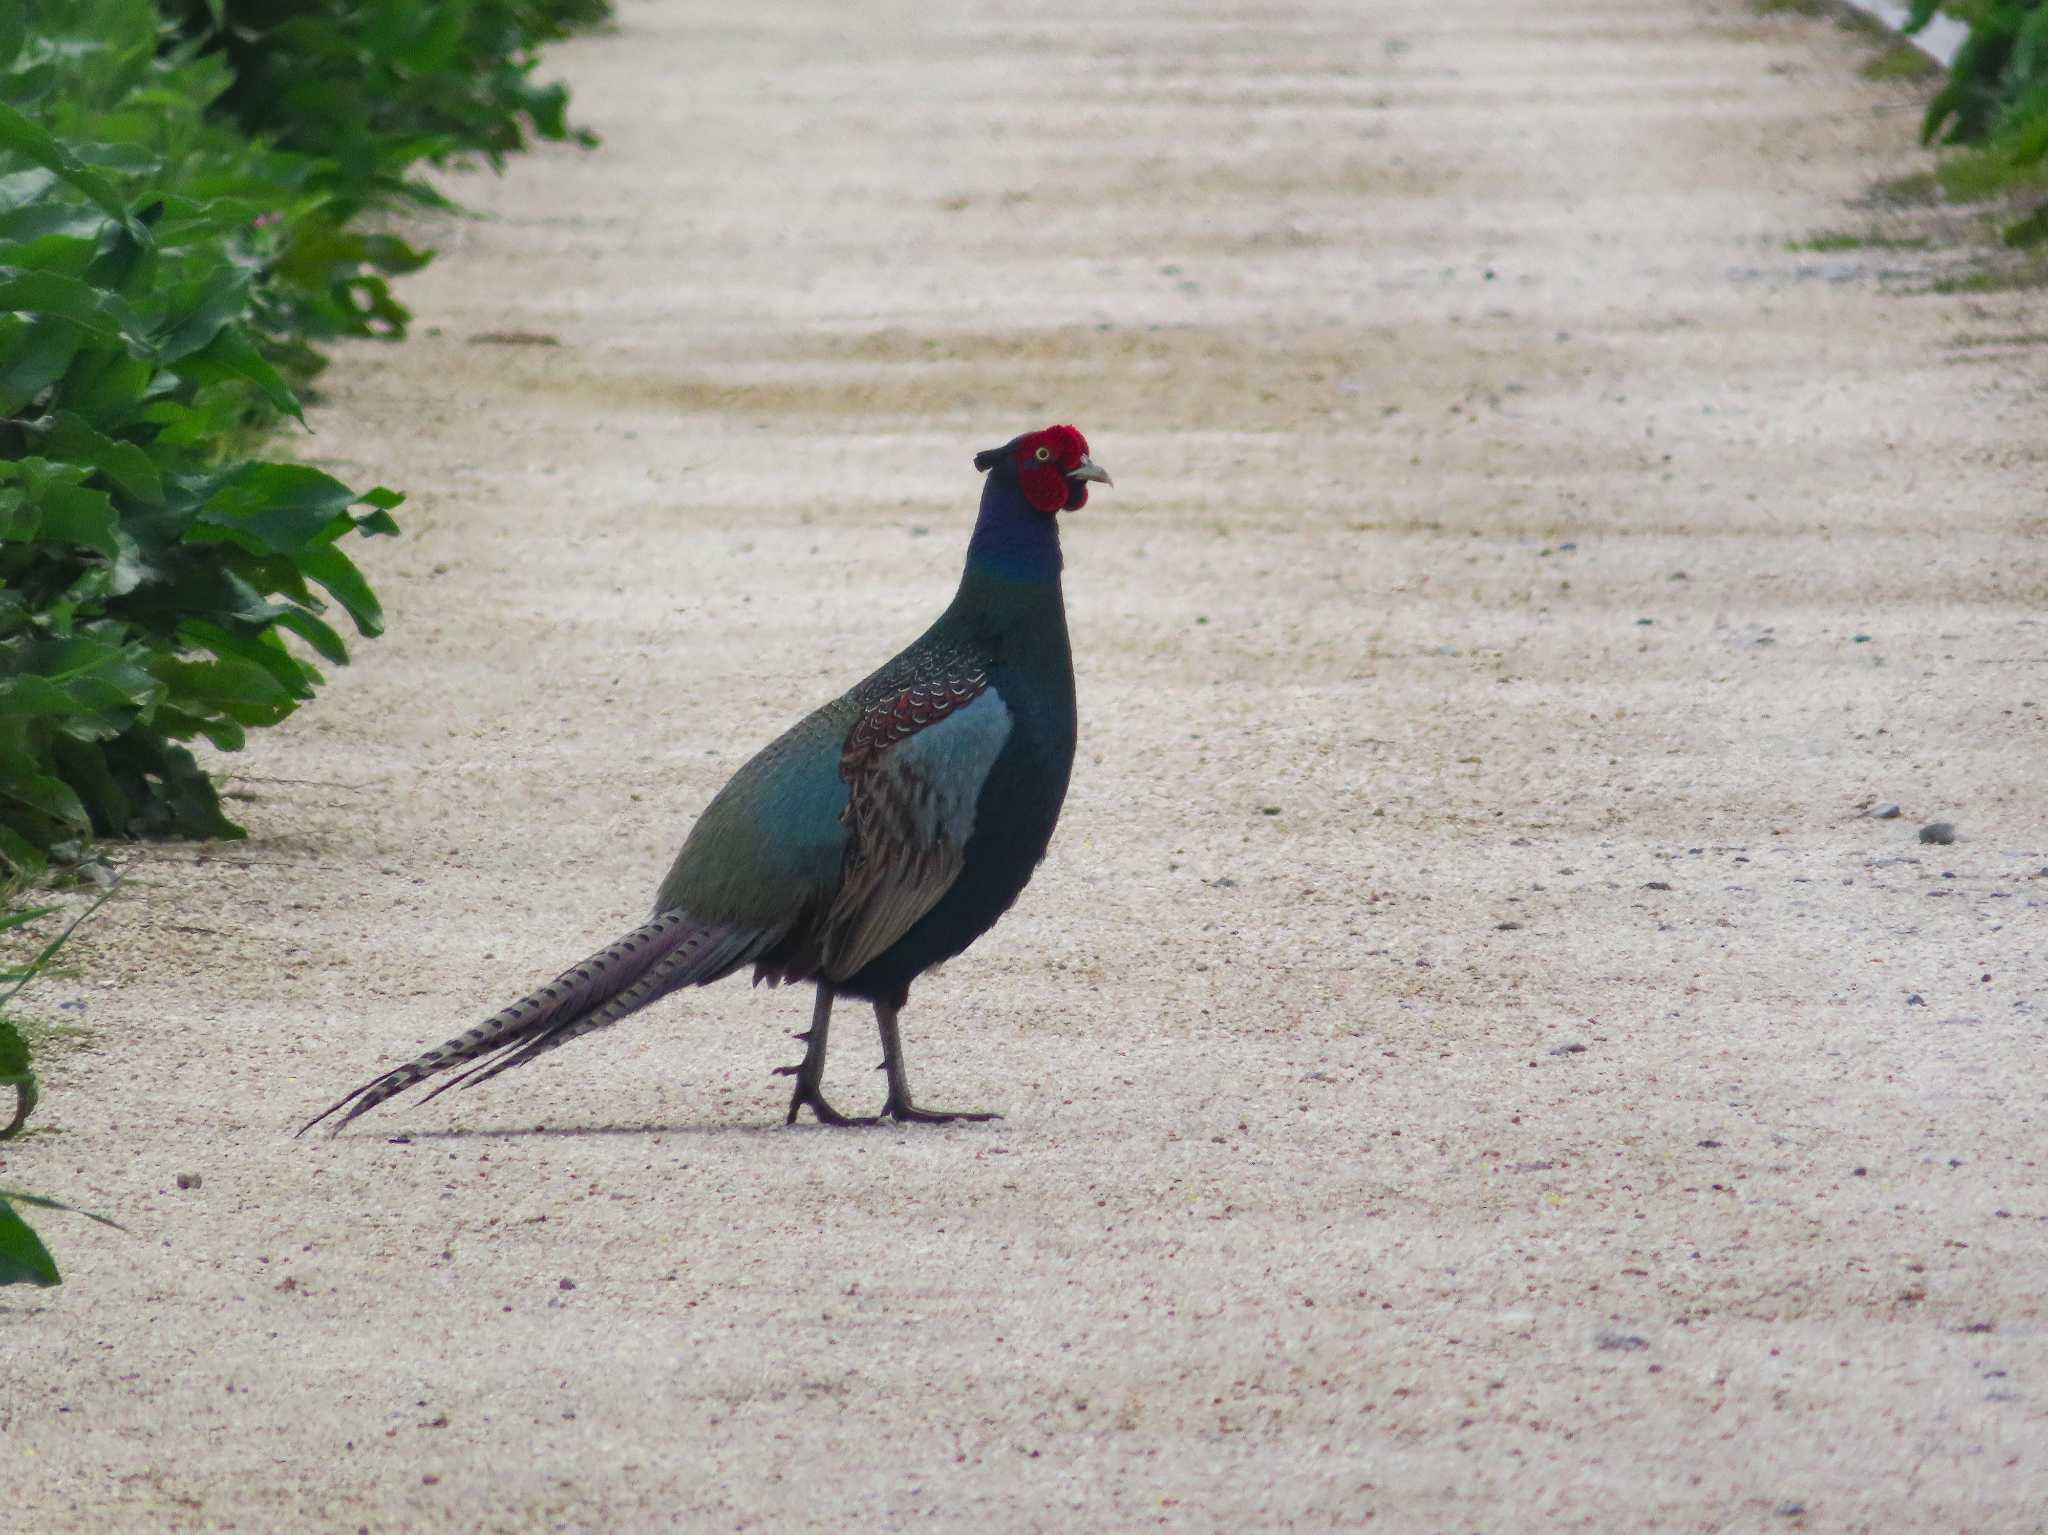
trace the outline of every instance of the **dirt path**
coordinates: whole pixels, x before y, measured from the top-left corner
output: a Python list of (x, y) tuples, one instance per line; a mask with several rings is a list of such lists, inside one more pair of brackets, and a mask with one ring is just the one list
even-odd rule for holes
[[(155, 852), (94, 935), (82, 1015), (101, 1048), (58, 1062), (41, 1122), (0, 1173), (119, 1214), (130, 1235), (51, 1220), (70, 1284), (0, 1304), (0, 1452), (18, 1531), (1252, 1530), (2037, 1531), (2048, 1527), (2048, 713), (2048, 589), (2038, 296), (1888, 294), (1940, 254), (1786, 249), (1869, 218), (1850, 206), (1880, 177), (1919, 169), (1911, 91), (1857, 80), (1858, 44), (1824, 22), (1755, 19), (1742, 4), (1420, 0), (1242, 9), (895, 5), (853, 23), (787, 0), (748, 9), (625, 0), (620, 31), (555, 52), (604, 151), (543, 153), (460, 192), (496, 217), (455, 230), (409, 296), (429, 333), (337, 366), (312, 448), (346, 474), (408, 487), (407, 536), (372, 553), (392, 633), (237, 766), (248, 844)], [(302, 1142), (290, 1130), (343, 1088), (469, 1021), (636, 920), (696, 808), (766, 735), (912, 634), (951, 590), (976, 490), (972, 450), (1054, 418), (1079, 422), (1118, 481), (1067, 532), (1085, 741), (1054, 856), (1011, 919), (913, 998), (907, 1046), (930, 1099), (1003, 1110), (992, 1128), (835, 1134), (779, 1124), (804, 997), (718, 987), (479, 1090)], [(869, 1040), (847, 1027), (833, 1096), (880, 1101)]]

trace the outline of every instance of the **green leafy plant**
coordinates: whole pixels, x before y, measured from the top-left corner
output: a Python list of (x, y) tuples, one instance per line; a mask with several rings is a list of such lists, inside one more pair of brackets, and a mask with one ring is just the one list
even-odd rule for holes
[[(0, 999), (0, 1087), (13, 1087), (17, 1104), (12, 1119), (0, 1132), (0, 1141), (19, 1135), (38, 1102), (38, 1085), (31, 1066), (28, 1046), (17, 1023), (4, 1013), (24, 987), (49, 965), (79, 927), (113, 894), (111, 884), (23, 967), (0, 971), (0, 980), (13, 983)], [(62, 1282), (56, 1263), (35, 1231), (14, 1208), (20, 1205), (78, 1213), (113, 1227), (118, 1223), (50, 1198), (9, 1189), (0, 1189), (0, 1285), (27, 1283), (48, 1286)], [(14, 911), (0, 920), (0, 932), (13, 931), (56, 911), (53, 907)]]
[(407, 178), (418, 161), (440, 163), (475, 153), (496, 165), (532, 137), (595, 141), (567, 124), (567, 88), (534, 83), (538, 46), (603, 16), (602, 6), (533, 0), (325, 0), (165, 0), (184, 35), (226, 55), (234, 81), (216, 104), (251, 136), (329, 160), (332, 182), (359, 205), (392, 197), (433, 199), (434, 193)]
[[(225, 81), (207, 109), (251, 140), (273, 146), (294, 168), (294, 187), (317, 201), (290, 218), (269, 270), (275, 297), (266, 318), (271, 336), (400, 338), (411, 316), (392, 294), (389, 279), (416, 269), (431, 257), (392, 235), (352, 227), (365, 211), (393, 205), (452, 207), (417, 171), (480, 157), (496, 168), (533, 138), (595, 144), (595, 136), (568, 124), (566, 87), (534, 82), (539, 46), (609, 14), (602, 0), (407, 0), (162, 0), (184, 58), (221, 68)], [(318, 367), (318, 354), (301, 345), (289, 359), (302, 372)]]
[(125, 1229), (110, 1218), (49, 1198), (9, 1189), (0, 1189), (0, 1285), (27, 1283), (48, 1287), (62, 1283), (56, 1263), (36, 1232), (12, 1207), (18, 1204), (79, 1214), (116, 1229)]
[(418, 171), (475, 156), (495, 163), (534, 137), (583, 139), (566, 121), (566, 92), (532, 79), (538, 45), (607, 14), (596, 0), (17, 0), (0, 9), (0, 861), (22, 872), (79, 855), (92, 835), (239, 835), (190, 749), (197, 740), (231, 751), (314, 695), (324, 665), (348, 660), (335, 609), (364, 638), (381, 632), (381, 607), (344, 546), (351, 535), (394, 534), (392, 491), (355, 491), (315, 468), (248, 456), (277, 422), (301, 415), (294, 389), (323, 367), (322, 344), (340, 336), (398, 338), (410, 319), (389, 285), (432, 254), (362, 220), (380, 207), (441, 201)]
[(234, 457), (233, 449), (300, 407), (267, 353), (265, 329), (291, 301), (271, 275), (300, 211), (320, 209), (304, 165), (264, 149), (237, 160), (233, 140), (203, 114), (227, 79), (223, 67), (158, 53), (158, 18), (149, 0), (38, 0), (39, 16), (80, 30), (0, 33), (0, 858), (20, 872), (79, 855), (94, 834), (238, 836), (187, 743), (239, 749), (249, 727), (278, 722), (313, 694), (322, 677), (313, 661), (346, 662), (346, 644), (325, 615), (336, 605), (363, 637), (381, 632), (382, 612), (363, 575), (339, 545), (345, 535), (394, 533), (392, 491), (356, 492), (314, 467)]
[[(1971, 147), (1969, 152), (1944, 170), (1944, 182), (1955, 195), (1983, 195), (2048, 186), (2048, 0), (1913, 0), (1905, 29), (1910, 32), (1925, 26), (1940, 9), (1967, 23), (1970, 29), (1950, 68), (1948, 80), (1930, 102), (1922, 124), (1923, 141)], [(2006, 243), (2022, 247), (2048, 240), (2048, 202), (2004, 230)]]

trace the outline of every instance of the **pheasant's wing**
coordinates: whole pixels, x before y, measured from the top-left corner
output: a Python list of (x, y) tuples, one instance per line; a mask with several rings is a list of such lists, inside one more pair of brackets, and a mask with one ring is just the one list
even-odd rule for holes
[(885, 678), (864, 692), (863, 708), (844, 740), (838, 769), (848, 797), (842, 816), (848, 837), (841, 883), (820, 924), (820, 971), (830, 979), (848, 978), (889, 948), (939, 901), (961, 874), (982, 786), (1012, 729), (1012, 714), (981, 663), (955, 655), (917, 678)]

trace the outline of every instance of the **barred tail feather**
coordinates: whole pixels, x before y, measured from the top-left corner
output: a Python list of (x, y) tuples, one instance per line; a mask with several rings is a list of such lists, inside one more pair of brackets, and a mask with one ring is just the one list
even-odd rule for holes
[(749, 931), (704, 929), (705, 944), (685, 946), (654, 964), (641, 979), (586, 1013), (563, 1019), (540, 1031), (528, 1030), (485, 1053), (496, 1057), (482, 1061), (427, 1094), (423, 1102), (456, 1087), (474, 1085), (531, 1060), (585, 1034), (611, 1025), (681, 986), (716, 980), (752, 959), (764, 945), (759, 934)]
[(694, 921), (682, 911), (660, 915), (482, 1023), (355, 1089), (303, 1126), (299, 1135), (345, 1108), (335, 1130), (429, 1077), (488, 1055), (502, 1056), (480, 1074), (474, 1069), (437, 1090), (489, 1075), (619, 1019), (679, 986), (716, 980), (773, 943), (774, 936)]

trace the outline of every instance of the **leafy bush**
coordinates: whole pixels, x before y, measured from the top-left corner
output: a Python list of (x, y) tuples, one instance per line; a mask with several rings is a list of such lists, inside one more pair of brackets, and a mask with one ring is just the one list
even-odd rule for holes
[(568, 128), (566, 87), (532, 82), (539, 44), (562, 36), (568, 25), (600, 20), (603, 6), (521, 0), (293, 0), (166, 0), (184, 35), (226, 55), (234, 81), (215, 105), (238, 122), (247, 135), (332, 161), (333, 188), (356, 205), (423, 194), (421, 184), (407, 180), (415, 164), (481, 154), (497, 168), (505, 155), (524, 147), (528, 132), (545, 139), (590, 138)]
[[(161, 0), (191, 52), (226, 65), (229, 80), (210, 108), (249, 137), (301, 158), (300, 189), (319, 198), (318, 211), (304, 210), (271, 269), (280, 295), (267, 324), (272, 335), (401, 337), (410, 315), (391, 295), (388, 279), (414, 269), (429, 258), (393, 237), (348, 228), (367, 209), (399, 203), (449, 206), (416, 172), (422, 163), (444, 165), (479, 156), (496, 168), (531, 137), (594, 144), (595, 136), (568, 126), (566, 87), (533, 82), (539, 45), (609, 14), (603, 0), (188, 0)], [(290, 361), (306, 372), (318, 366), (317, 353), (295, 348)]]
[(0, 860), (23, 872), (80, 852), (92, 834), (239, 836), (188, 748), (195, 739), (237, 750), (248, 727), (278, 722), (311, 696), (322, 679), (315, 663), (348, 659), (330, 604), (364, 637), (381, 632), (379, 603), (341, 544), (349, 534), (395, 533), (390, 490), (355, 491), (311, 467), (249, 458), (249, 448), (282, 417), (300, 417), (291, 383), (323, 365), (317, 344), (337, 336), (400, 336), (408, 320), (387, 282), (430, 258), (393, 235), (356, 226), (365, 211), (396, 200), (436, 200), (417, 168), (477, 154), (495, 163), (529, 136), (568, 137), (563, 89), (532, 83), (535, 46), (605, 12), (594, 0), (15, 0), (0, 6)]
[(247, 324), (265, 267), (267, 179), (235, 181), (239, 164), (201, 114), (223, 71), (156, 53), (156, 15), (146, 0), (50, 0), (41, 11), (89, 30), (0, 35), (0, 859), (29, 871), (51, 853), (74, 857), (90, 834), (238, 835), (185, 744), (199, 737), (236, 750), (247, 726), (277, 722), (313, 693), (321, 675), (284, 644), (292, 633), (328, 662), (347, 659), (314, 584), (340, 604), (364, 636), (382, 627), (376, 599), (337, 541), (348, 532), (393, 532), (390, 491), (357, 494), (314, 468), (231, 458), (225, 448), (299, 407)]
[[(1922, 140), (1977, 146), (1970, 160), (1958, 169), (1958, 180), (1980, 192), (2039, 183), (2048, 153), (2048, 0), (1913, 0), (1905, 30), (1923, 28), (1939, 9), (1969, 24), (1969, 34), (1951, 65), (1948, 81), (1932, 100), (1923, 121)], [(2048, 238), (2048, 204), (2005, 230), (2008, 243), (2027, 246)]]
[[(50, 1286), (62, 1282), (57, 1266), (40, 1238), (12, 1206), (19, 1204), (62, 1211), (75, 1208), (58, 1201), (16, 1190), (0, 1189), (0, 1286), (22, 1283)], [(0, 1088), (11, 1087), (17, 1096), (13, 1119), (0, 1132), (0, 1141), (18, 1135), (38, 1101), (37, 1083), (30, 1065), (28, 1047), (15, 1023), (0, 1011)], [(0, 971), (0, 979), (14, 983), (0, 1000), (2, 1010), (50, 963), (82, 922), (94, 914), (112, 892), (111, 885), (22, 968)], [(0, 921), (0, 932), (10, 931), (52, 913), (54, 908), (15, 911)], [(117, 1224), (102, 1216), (76, 1211), (104, 1224)], [(12, 885), (5, 891), (10, 901), (18, 892)]]

